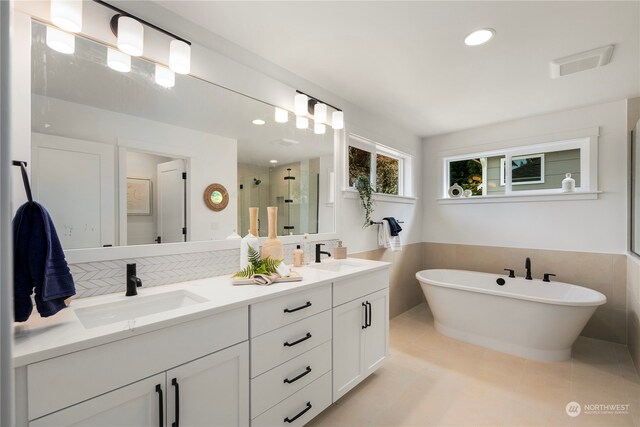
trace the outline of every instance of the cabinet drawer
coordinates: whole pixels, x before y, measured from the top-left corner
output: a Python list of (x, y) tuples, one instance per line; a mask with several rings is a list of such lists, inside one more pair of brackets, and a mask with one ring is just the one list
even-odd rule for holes
[(255, 337), (265, 333), (300, 320), (331, 308), (331, 285), (327, 284), (307, 291), (299, 292), (252, 305), (250, 306), (250, 313), (251, 337)]
[(360, 275), (342, 280), (336, 280), (333, 284), (333, 305), (334, 307), (388, 287), (389, 285), (389, 269), (385, 268), (374, 272)]
[(331, 339), (332, 330), (331, 309), (313, 316), (252, 339), (251, 344), (251, 377), (253, 378)]
[(134, 382), (248, 339), (248, 309), (244, 307), (147, 333), (50, 359), (27, 366), (28, 402), (28, 415), (31, 420)]
[(252, 421), (252, 427), (263, 426), (301, 426), (307, 423), (331, 404), (331, 372), (329, 372), (277, 405), (267, 411)]
[(330, 340), (319, 346), (253, 379), (251, 383), (251, 402), (252, 418), (255, 418), (276, 404), (304, 387), (331, 370), (332, 353)]

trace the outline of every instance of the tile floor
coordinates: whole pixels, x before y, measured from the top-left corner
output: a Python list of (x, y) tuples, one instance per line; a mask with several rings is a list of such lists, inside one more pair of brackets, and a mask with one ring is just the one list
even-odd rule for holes
[[(538, 362), (504, 354), (448, 338), (435, 332), (432, 315), (424, 303), (391, 320), (390, 327), (390, 359), (386, 365), (309, 423), (314, 427), (337, 426), (616, 426), (640, 426), (640, 382), (627, 348), (623, 345), (582, 337), (574, 345), (573, 356), (570, 361), (553, 363)], [(585, 405), (629, 405), (627, 412), (619, 414), (587, 414)], [(572, 401), (582, 404), (582, 413), (575, 417), (568, 417), (565, 406)]]

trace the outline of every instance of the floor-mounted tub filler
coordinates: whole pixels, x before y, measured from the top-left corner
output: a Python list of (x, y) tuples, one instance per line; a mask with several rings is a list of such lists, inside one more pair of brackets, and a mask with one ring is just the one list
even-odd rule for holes
[(421, 271), (416, 274), (434, 317), (436, 329), (446, 336), (525, 358), (543, 361), (562, 361), (570, 358), (572, 345), (598, 306), (606, 303), (606, 297), (599, 292), (584, 287), (558, 282), (544, 282), (538, 279), (530, 280), (485, 273), (459, 270), (434, 269)]

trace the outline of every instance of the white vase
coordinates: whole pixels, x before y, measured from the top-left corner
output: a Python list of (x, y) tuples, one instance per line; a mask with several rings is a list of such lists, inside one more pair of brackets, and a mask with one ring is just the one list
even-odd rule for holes
[(574, 192), (575, 190), (575, 180), (571, 177), (571, 173), (566, 173), (566, 177), (562, 182), (562, 192)]
[(242, 270), (249, 266), (249, 262), (248, 247), (251, 246), (254, 250), (259, 251), (259, 245), (258, 238), (249, 232), (247, 235), (242, 238), (240, 248), (240, 269)]

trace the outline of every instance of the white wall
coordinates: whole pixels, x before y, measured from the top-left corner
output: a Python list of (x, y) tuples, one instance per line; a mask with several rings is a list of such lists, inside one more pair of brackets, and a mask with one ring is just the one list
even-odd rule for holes
[[(235, 229), (237, 213), (237, 176), (236, 172), (237, 152), (237, 140), (176, 126), (60, 100), (33, 95), (32, 100), (35, 108), (45, 113), (34, 116), (33, 127), (35, 131), (71, 138), (94, 141), (174, 158), (187, 158), (189, 176), (188, 180), (187, 203), (191, 207), (187, 224), (190, 241), (223, 239)], [(228, 207), (220, 212), (214, 212), (207, 208), (202, 197), (205, 188), (211, 183), (220, 183), (227, 188), (230, 197)], [(45, 128), (44, 121), (52, 126)]]
[[(516, 120), (424, 139), (424, 240), (430, 242), (579, 251), (609, 253), (625, 253), (627, 242), (627, 100), (613, 102)], [(507, 203), (440, 204), (435, 200), (443, 196), (439, 184), (442, 172), (440, 160), (442, 152), (468, 147), (469, 152), (481, 151), (485, 146), (503, 142), (505, 146), (528, 145), (520, 140), (588, 128), (599, 127), (599, 188), (602, 192), (597, 200), (581, 200)]]

